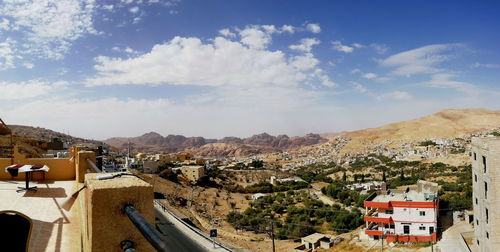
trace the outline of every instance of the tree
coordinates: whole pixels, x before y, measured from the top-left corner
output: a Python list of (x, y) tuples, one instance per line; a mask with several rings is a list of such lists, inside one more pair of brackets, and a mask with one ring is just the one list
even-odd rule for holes
[(401, 181), (404, 181), (405, 180), (404, 171), (405, 170), (401, 169), (400, 178)]
[(342, 179), (344, 180), (342, 181), (347, 181), (347, 176), (345, 171), (344, 171)]
[(365, 181), (365, 174), (361, 174), (361, 183), (364, 183)]
[(383, 172), (382, 179), (385, 183), (386, 181), (386, 176), (385, 169)]

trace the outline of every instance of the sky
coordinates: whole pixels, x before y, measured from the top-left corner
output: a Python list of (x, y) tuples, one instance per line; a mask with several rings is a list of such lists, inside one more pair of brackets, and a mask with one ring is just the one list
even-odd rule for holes
[(219, 138), (226, 136), (246, 137), (260, 133), (298, 135), (356, 130), (425, 116), (443, 109), (478, 108), (500, 109), (500, 5), (498, 1), (340, 1), (256, 0), (250, 1), (196, 0), (0, 0), (0, 116), (6, 123), (43, 127), (81, 137), (99, 139), (120, 136), (131, 137), (154, 131), (164, 135), (173, 134)]

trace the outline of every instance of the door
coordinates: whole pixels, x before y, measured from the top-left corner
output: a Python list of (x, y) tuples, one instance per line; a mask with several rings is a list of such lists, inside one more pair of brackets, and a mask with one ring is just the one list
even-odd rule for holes
[(429, 227), (429, 234), (433, 234), (434, 232), (434, 227)]
[(406, 225), (404, 227), (403, 225), (404, 233), (405, 234), (410, 234), (410, 226)]

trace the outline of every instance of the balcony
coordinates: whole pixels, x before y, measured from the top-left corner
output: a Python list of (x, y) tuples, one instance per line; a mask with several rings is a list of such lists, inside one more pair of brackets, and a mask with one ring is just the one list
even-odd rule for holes
[(370, 222), (380, 223), (387, 224), (394, 224), (394, 223), (391, 217), (385, 218), (373, 216), (365, 216), (364, 219), (365, 221)]

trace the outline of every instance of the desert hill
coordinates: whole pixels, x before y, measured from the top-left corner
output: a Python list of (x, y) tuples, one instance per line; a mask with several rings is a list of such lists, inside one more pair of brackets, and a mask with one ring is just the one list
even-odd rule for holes
[(413, 120), (394, 123), (376, 128), (372, 128), (345, 133), (340, 136), (352, 139), (346, 147), (346, 150), (358, 147), (358, 145), (381, 142), (385, 140), (400, 140), (405, 142), (418, 141), (425, 139), (438, 138), (450, 138), (459, 137), (463, 135), (476, 133), (500, 127), (500, 111), (484, 109), (450, 109), (440, 111), (434, 114)]
[(103, 141), (112, 146), (123, 149), (127, 148), (130, 140), (132, 150), (139, 152), (171, 152), (188, 151), (198, 155), (209, 157), (232, 156), (243, 156), (280, 151), (297, 149), (301, 147), (326, 142), (326, 139), (316, 134), (310, 134), (300, 137), (289, 137), (285, 135), (274, 136), (264, 133), (245, 138), (231, 137), (225, 137), (219, 140), (213, 139), (206, 139), (202, 137), (187, 137), (180, 135), (169, 135), (164, 137), (154, 131), (141, 136), (129, 138), (119, 137), (111, 138)]

